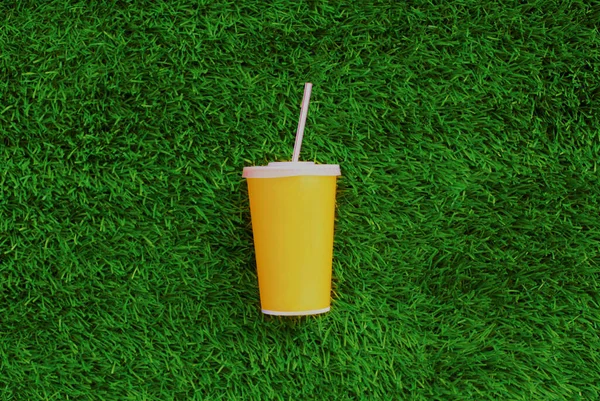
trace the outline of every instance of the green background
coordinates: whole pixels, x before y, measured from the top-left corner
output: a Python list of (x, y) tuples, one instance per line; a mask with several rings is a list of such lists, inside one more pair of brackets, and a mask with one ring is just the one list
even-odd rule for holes
[[(132, 2), (4, 1), (0, 7), (0, 400), (269, 400), (405, 399), (410, 400), (592, 400), (600, 398), (599, 196), (600, 4), (596, 1), (342, 1), (162, 1)], [(241, 176), (243, 167), (290, 159), (304, 81), (314, 86), (301, 159), (341, 165), (343, 177), (339, 180), (331, 313), (305, 318), (266, 317), (260, 313), (246, 185)]]

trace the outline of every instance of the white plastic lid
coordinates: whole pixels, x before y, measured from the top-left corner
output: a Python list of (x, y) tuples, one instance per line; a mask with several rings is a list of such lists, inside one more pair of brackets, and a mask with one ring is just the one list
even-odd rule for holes
[(313, 162), (272, 162), (265, 166), (261, 166), (245, 167), (243, 170), (243, 178), (271, 178), (297, 176), (340, 176), (341, 173), (339, 165), (320, 164), (318, 165)]

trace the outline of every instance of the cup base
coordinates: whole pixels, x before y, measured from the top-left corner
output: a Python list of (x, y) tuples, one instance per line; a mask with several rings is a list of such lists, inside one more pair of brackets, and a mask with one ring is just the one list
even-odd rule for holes
[(299, 311), (274, 311), (262, 309), (262, 313), (265, 314), (269, 315), (288, 316), (295, 316), (312, 315), (324, 313), (330, 311), (330, 307), (325, 307), (327, 308), (313, 310)]

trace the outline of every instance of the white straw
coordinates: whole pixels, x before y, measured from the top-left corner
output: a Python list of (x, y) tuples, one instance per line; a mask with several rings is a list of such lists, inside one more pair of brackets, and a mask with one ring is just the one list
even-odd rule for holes
[(308, 110), (310, 98), (312, 87), (312, 83), (305, 83), (304, 92), (301, 108), (300, 118), (297, 130), (292, 161), (297, 163), (299, 160), (299, 156), (303, 138), (304, 131)]

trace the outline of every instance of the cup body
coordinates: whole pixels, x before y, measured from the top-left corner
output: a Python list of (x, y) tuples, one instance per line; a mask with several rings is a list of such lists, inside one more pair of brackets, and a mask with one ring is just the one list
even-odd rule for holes
[(330, 308), (336, 184), (337, 177), (333, 175), (296, 175), (288, 176), (261, 178), (247, 178), (261, 305), (263, 313), (277, 315), (306, 315), (327, 312)]

